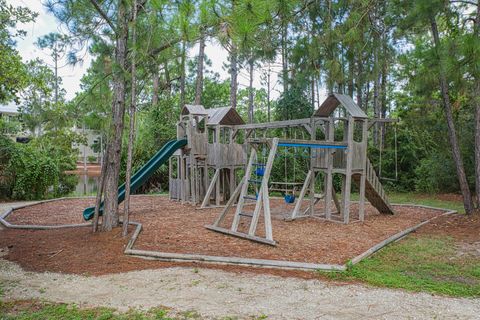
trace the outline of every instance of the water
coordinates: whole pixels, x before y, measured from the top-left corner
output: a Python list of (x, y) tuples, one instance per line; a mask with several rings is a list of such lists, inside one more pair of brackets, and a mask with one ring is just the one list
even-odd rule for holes
[(98, 176), (90, 176), (87, 174), (80, 174), (79, 177), (78, 183), (75, 189), (74, 194), (78, 196), (83, 196), (92, 195), (96, 194), (97, 190), (98, 190), (99, 178)]

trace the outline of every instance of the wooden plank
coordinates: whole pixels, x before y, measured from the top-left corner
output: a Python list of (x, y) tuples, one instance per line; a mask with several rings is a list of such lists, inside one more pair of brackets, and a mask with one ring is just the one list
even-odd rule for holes
[(250, 158), (246, 169), (245, 176), (243, 180), (240, 196), (238, 201), (237, 206), (231, 228), (232, 231), (237, 231), (240, 220), (240, 213), (242, 212), (245, 201), (245, 196), (247, 195), (248, 189), (248, 180), (250, 179), (252, 171), (252, 166), (254, 162), (257, 158), (257, 153), (256, 151), (253, 147), (251, 150)]
[(291, 270), (302, 270), (313, 271), (317, 270), (330, 271), (344, 271), (347, 269), (345, 265), (336, 265), (320, 264), (299, 262), (279, 260), (256, 259), (250, 258), (214, 256), (195, 254), (191, 254), (169, 253), (153, 251), (130, 249), (124, 251), (124, 253), (129, 255), (136, 256), (154, 258), (164, 261), (188, 261), (221, 264), (246, 265), (244, 266), (264, 267)]
[(234, 126), (234, 130), (240, 130), (263, 129), (282, 128), (289, 127), (302, 126), (306, 124), (309, 125), (311, 121), (311, 118), (306, 118), (302, 119), (298, 119), (281, 121), (276, 121), (264, 123), (258, 123), (239, 125)]
[[(326, 184), (325, 191), (325, 214), (327, 219), (331, 218), (330, 204), (332, 199), (332, 193), (334, 192), (333, 187), (333, 175), (332, 171), (333, 167), (333, 155), (331, 150), (326, 150), (325, 154), (327, 158), (326, 160), (327, 164)], [(327, 137), (327, 141), (334, 141), (334, 123), (331, 118), (327, 123), (327, 131), (326, 129)]]
[(276, 246), (276, 242), (275, 241), (260, 237), (257, 236), (244, 233), (212, 225), (207, 225), (204, 227), (210, 230), (222, 233), (240, 238), (242, 238), (257, 242), (274, 246)]
[(264, 222), (265, 228), (265, 236), (267, 240), (273, 241), (272, 222), (271, 223), (270, 205), (269, 201), (268, 184), (265, 188), (267, 189), (262, 191), (262, 195), (263, 193), (263, 200), (264, 218), (265, 224)]
[(367, 159), (368, 137), (368, 130), (367, 126), (368, 124), (368, 120), (364, 120), (362, 124), (362, 146), (361, 150), (362, 166), (362, 170), (360, 182), (359, 195), (359, 220), (364, 222), (365, 212), (365, 197), (366, 171)]
[(272, 145), (270, 151), (265, 168), (264, 174), (262, 178), (262, 183), (259, 192), (257, 203), (251, 222), (248, 234), (253, 236), (255, 233), (259, 218), (261, 209), (263, 204), (263, 194), (265, 190), (268, 190), (268, 182), (271, 172), (277, 149), (279, 139), (275, 137), (272, 141)]
[(335, 147), (347, 149), (348, 145), (346, 142), (324, 141), (322, 140), (314, 140), (294, 139), (290, 139), (268, 138), (252, 138), (247, 141), (252, 144), (272, 144), (273, 139), (278, 139), (278, 145), (285, 144), (294, 144), (305, 145), (305, 147), (314, 146), (325, 146), (326, 148), (330, 147), (335, 148)]
[(203, 201), (201, 205), (201, 208), (204, 208), (208, 206), (210, 202), (211, 192), (212, 194), (213, 189), (214, 189), (218, 179), (220, 171), (220, 169), (216, 169), (214, 175), (208, 188)]
[(309, 170), (306, 177), (302, 188), (296, 203), (293, 212), (292, 210), (291, 218), (292, 220), (296, 218), (301, 208), (302, 203), (306, 193), (310, 185), (310, 181), (312, 176), (312, 170)]
[(213, 225), (218, 226), (223, 220), (228, 212), (228, 210), (232, 207), (234, 203), (236, 198), (240, 193), (244, 184), (245, 184), (245, 178), (244, 176), (236, 188), (233, 194), (230, 198), (223, 210), (221, 214), (217, 217)]
[(352, 151), (353, 141), (354, 125), (354, 121), (353, 117), (349, 117), (347, 133), (347, 140), (348, 146), (347, 153), (346, 165), (345, 180), (345, 185), (343, 201), (343, 215), (344, 223), (349, 224), (350, 202), (351, 188), (352, 172), (353, 150)]

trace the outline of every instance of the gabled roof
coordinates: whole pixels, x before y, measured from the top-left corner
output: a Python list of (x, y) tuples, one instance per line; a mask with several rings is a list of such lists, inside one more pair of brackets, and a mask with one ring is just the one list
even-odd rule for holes
[(322, 104), (319, 109), (314, 112), (313, 117), (329, 117), (338, 106), (343, 106), (349, 115), (355, 118), (368, 118), (364, 111), (356, 104), (350, 96), (342, 94), (334, 93), (329, 95), (329, 96)]
[(202, 105), (186, 105), (182, 108), (181, 115), (186, 115), (190, 114), (195, 115), (207, 115), (207, 111), (205, 109)]
[(231, 107), (222, 107), (220, 108), (215, 108), (207, 109), (208, 117), (207, 125), (236, 125), (245, 124), (244, 120), (241, 117), (235, 109)]

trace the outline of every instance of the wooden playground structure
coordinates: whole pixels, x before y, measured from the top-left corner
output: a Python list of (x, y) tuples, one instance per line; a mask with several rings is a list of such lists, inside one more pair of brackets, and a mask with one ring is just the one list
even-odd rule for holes
[[(186, 105), (182, 110), (180, 120), (177, 124), (177, 139), (187, 139), (188, 143), (186, 147), (177, 151), (169, 161), (169, 198), (202, 207), (224, 206), (223, 210), (212, 224), (205, 227), (211, 230), (271, 245), (276, 245), (273, 235), (270, 196), (276, 192), (282, 192), (286, 202), (293, 207), (283, 219), (288, 221), (304, 218), (322, 219), (345, 224), (364, 221), (366, 199), (382, 214), (394, 213), (379, 179), (367, 155), (368, 131), (375, 123), (392, 121), (387, 119), (369, 119), (350, 97), (342, 94), (331, 94), (314, 113), (310, 118), (264, 123), (245, 124), (234, 108), (206, 109), (199, 105)], [(304, 179), (298, 182), (295, 176), (297, 161), (295, 155), (303, 158)], [(284, 165), (284, 181), (272, 181), (272, 174), (283, 159)], [(357, 212), (353, 212), (351, 194), (354, 184), (358, 189), (358, 206), (354, 206)], [(262, 219), (264, 230), (259, 232), (259, 223)], [(294, 166), (287, 166), (290, 154)], [(241, 221), (247, 222), (247, 228), (241, 228)], [(287, 178), (293, 170), (293, 182)]]

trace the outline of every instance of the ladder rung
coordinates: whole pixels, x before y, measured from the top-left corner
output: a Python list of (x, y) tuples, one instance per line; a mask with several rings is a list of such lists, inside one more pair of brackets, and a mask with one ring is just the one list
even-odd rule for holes
[(241, 216), (248, 217), (252, 218), (253, 216), (253, 214), (251, 213), (240, 212), (239, 215)]
[(260, 184), (262, 183), (262, 180), (248, 180), (249, 183), (253, 183)]
[(253, 196), (244, 196), (244, 199), (255, 200), (256, 202), (257, 198), (258, 197)]

